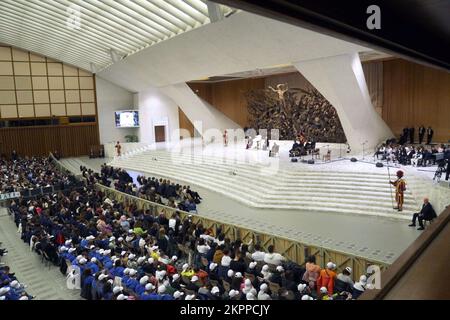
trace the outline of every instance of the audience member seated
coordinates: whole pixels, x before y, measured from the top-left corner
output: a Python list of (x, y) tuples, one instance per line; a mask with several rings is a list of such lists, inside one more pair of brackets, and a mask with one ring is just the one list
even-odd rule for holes
[[(60, 268), (63, 274), (68, 273), (69, 282), (80, 276), (82, 298), (93, 300), (215, 300), (222, 299), (259, 300), (299, 298), (349, 299), (351, 293), (338, 291), (333, 287), (336, 267), (331, 261), (324, 270), (315, 264), (315, 257), (309, 257), (306, 270), (277, 253), (271, 244), (265, 253), (259, 244), (243, 243), (239, 240), (231, 241), (220, 228), (216, 230), (205, 228), (199, 223), (194, 223), (192, 215), (188, 215), (182, 220), (176, 211), (168, 220), (163, 213), (154, 215), (150, 210), (137, 209), (136, 205), (111, 199), (88, 183), (83, 189), (64, 190), (54, 194), (38, 196), (30, 200), (21, 198), (11, 203), (10, 209), (13, 214), (22, 239), (32, 250)], [(186, 188), (181, 190), (179, 197), (196, 198), (195, 193)], [(126, 172), (113, 169), (111, 173), (124, 181), (128, 180)], [(158, 181), (153, 178), (146, 182), (140, 177), (140, 181), (154, 189)], [(8, 269), (0, 275), (13, 281)], [(327, 291), (328, 298), (319, 290), (324, 285)], [(21, 291), (12, 298), (19, 298), (25, 295)], [(160, 188), (161, 194), (167, 195), (167, 188)], [(2, 289), (3, 295), (12, 289)], [(356, 291), (361, 288), (355, 284)], [(172, 185), (166, 181), (166, 187)]]

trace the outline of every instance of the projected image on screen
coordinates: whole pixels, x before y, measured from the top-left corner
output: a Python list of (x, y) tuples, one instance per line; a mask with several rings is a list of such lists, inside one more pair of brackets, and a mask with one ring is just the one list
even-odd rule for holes
[(115, 121), (116, 127), (138, 127), (139, 125), (139, 120), (138, 111), (116, 111), (115, 114)]

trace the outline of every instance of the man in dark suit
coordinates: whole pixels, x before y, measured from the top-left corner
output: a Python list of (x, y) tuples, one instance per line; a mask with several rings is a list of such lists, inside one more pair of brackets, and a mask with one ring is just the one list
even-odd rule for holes
[(426, 131), (427, 135), (427, 144), (430, 144), (431, 143), (434, 132), (434, 130), (430, 127), (432, 126), (429, 126)]
[(437, 216), (431, 204), (430, 203), (428, 198), (424, 198), (423, 205), (421, 211), (418, 213), (414, 213), (413, 217), (412, 222), (409, 226), (414, 227), (416, 226), (416, 219), (418, 219), (420, 227), (416, 230), (424, 230), (423, 221), (423, 220), (430, 221), (437, 217)]
[(419, 144), (422, 144), (426, 129), (425, 128), (423, 125), (421, 125), (418, 130), (419, 138)]
[(409, 130), (409, 139), (411, 144), (413, 144), (414, 143), (415, 129), (414, 127), (410, 127)]

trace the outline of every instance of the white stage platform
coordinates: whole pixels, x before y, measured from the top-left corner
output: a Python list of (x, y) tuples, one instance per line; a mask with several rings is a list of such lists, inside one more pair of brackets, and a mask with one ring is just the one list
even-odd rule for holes
[[(199, 214), (227, 223), (239, 224), (262, 232), (266, 232), (380, 261), (391, 263), (421, 232), (407, 226), (413, 212), (419, 210), (421, 199), (433, 186), (429, 172), (422, 172), (412, 179), (416, 169), (401, 168), (407, 172), (406, 180), (414, 186), (415, 192), (407, 188), (405, 212), (393, 211), (388, 180), (388, 171), (386, 167), (376, 168), (372, 155), (348, 155), (339, 159), (339, 152), (335, 153), (336, 147), (330, 146), (332, 153), (332, 162), (317, 160), (315, 164), (291, 163), (287, 153), (290, 144), (280, 147), (280, 157), (268, 158), (268, 151), (256, 150), (246, 150), (243, 143), (226, 147), (219, 144), (210, 144), (203, 147), (198, 139), (193, 145), (185, 141), (180, 145), (160, 144), (138, 149), (120, 158), (111, 159), (111, 165), (126, 168), (133, 177), (139, 174), (167, 178), (183, 184), (189, 184), (201, 194), (204, 200), (198, 207)], [(76, 168), (82, 163), (96, 170), (109, 159), (72, 158), (63, 160)], [(449, 203), (450, 196), (439, 193), (443, 203)], [(397, 168), (390, 167), (390, 173), (393, 179)], [(358, 162), (350, 162), (350, 156), (358, 158)], [(434, 168), (425, 168), (429, 171)]]

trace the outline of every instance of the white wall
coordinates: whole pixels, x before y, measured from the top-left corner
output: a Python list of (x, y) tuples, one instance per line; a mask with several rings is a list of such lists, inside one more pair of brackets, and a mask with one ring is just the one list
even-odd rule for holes
[(210, 132), (210, 134), (222, 136), (223, 129), (236, 129), (241, 127), (217, 109), (196, 95), (186, 83), (179, 83), (179, 84), (167, 86), (159, 89), (163, 92), (175, 102), (176, 102), (193, 124), (196, 130), (204, 136), (205, 131), (211, 129), (217, 129), (216, 132)]
[(158, 89), (154, 88), (151, 88), (144, 91), (139, 91), (137, 98), (139, 109), (140, 118), (139, 139), (140, 142), (151, 144), (155, 142), (154, 131), (154, 124), (158, 125), (163, 123), (167, 120), (168, 127), (166, 130), (166, 142), (173, 142), (179, 139), (179, 134), (176, 135), (175, 139), (172, 137), (174, 131), (179, 129), (178, 105)]
[(138, 134), (138, 128), (115, 128), (114, 111), (116, 110), (133, 109), (134, 105), (133, 100), (133, 93), (108, 81), (96, 76), (96, 88), (97, 98), (98, 116), (100, 136), (100, 143), (105, 144), (115, 141), (125, 142), (125, 136), (131, 134)]

